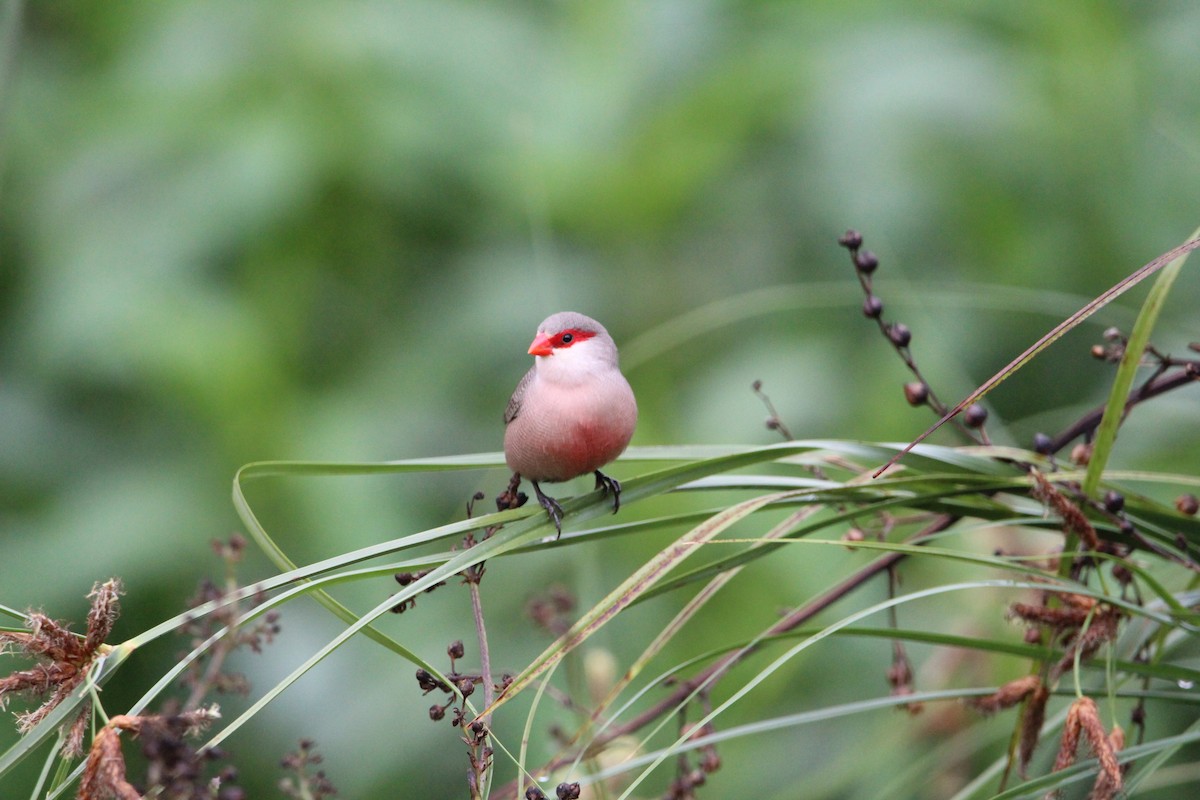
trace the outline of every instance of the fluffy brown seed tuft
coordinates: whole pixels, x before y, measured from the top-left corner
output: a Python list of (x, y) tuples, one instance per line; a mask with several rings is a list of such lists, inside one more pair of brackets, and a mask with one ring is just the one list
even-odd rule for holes
[(1028, 675), (1009, 682), (1003, 685), (993, 694), (983, 697), (969, 699), (969, 704), (978, 710), (986, 714), (990, 714), (1013, 707), (1023, 701), (1041, 686), (1041, 680), (1035, 675)]
[(1100, 540), (1094, 528), (1079, 507), (1068, 498), (1038, 470), (1029, 470), (1034, 482), (1030, 492), (1034, 498), (1050, 506), (1062, 518), (1062, 527), (1065, 533), (1077, 535), (1090, 550), (1100, 550)]
[(1094, 798), (1098, 789), (1105, 788), (1104, 797), (1113, 797), (1120, 792), (1122, 785), (1122, 772), (1115, 753), (1124, 742), (1123, 732), (1117, 735), (1115, 728), (1113, 738), (1106, 733), (1095, 703), (1090, 697), (1083, 696), (1077, 699), (1069, 709), (1059, 749), (1054, 766), (1056, 772), (1066, 768), (1075, 762), (1080, 738), (1086, 739), (1091, 750), (1096, 756), (1100, 766), (1100, 772), (1093, 790)]
[(1048, 689), (1043, 685), (1039, 685), (1031, 694), (1023, 710), (1019, 735), (1018, 766), (1021, 776), (1025, 777), (1040, 735), (1044, 723), (1046, 707), (1050, 694)]

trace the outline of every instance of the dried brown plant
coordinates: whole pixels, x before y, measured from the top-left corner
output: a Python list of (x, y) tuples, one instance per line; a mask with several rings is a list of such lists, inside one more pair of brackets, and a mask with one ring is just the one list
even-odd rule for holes
[[(105, 642), (119, 614), (120, 581), (114, 579), (96, 584), (87, 596), (91, 603), (87, 619), (87, 632), (82, 635), (71, 632), (67, 624), (53, 620), (41, 612), (29, 612), (26, 623), (29, 632), (0, 632), (0, 652), (18, 653), (35, 659), (38, 663), (32, 668), (15, 672), (0, 679), (0, 708), (5, 707), (11, 696), (23, 694), (43, 698), (41, 705), (35, 709), (16, 715), (20, 733), (27, 733), (65, 700), (83, 683), (96, 658), (106, 652)], [(64, 744), (66, 754), (79, 754), (91, 706), (86, 706), (73, 721)]]

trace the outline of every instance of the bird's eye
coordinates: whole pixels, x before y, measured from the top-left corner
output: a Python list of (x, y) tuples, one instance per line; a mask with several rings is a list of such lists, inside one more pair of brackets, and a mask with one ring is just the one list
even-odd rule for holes
[(574, 337), (571, 333), (567, 332), (562, 334), (560, 338), (561, 343), (565, 345), (569, 344), (573, 341)]

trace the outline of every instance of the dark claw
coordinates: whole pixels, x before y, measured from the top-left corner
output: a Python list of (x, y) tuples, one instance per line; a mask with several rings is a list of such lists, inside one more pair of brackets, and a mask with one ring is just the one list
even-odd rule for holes
[(543, 493), (537, 482), (531, 481), (535, 491), (539, 504), (545, 509), (555, 525), (557, 532), (556, 540), (561, 537), (561, 519), (563, 514), (563, 510), (560, 504), (553, 498)]
[(596, 469), (595, 474), (596, 480), (595, 489), (608, 493), (612, 493), (614, 500), (614, 515), (619, 511), (620, 503), (621, 483), (615, 479), (607, 475)]

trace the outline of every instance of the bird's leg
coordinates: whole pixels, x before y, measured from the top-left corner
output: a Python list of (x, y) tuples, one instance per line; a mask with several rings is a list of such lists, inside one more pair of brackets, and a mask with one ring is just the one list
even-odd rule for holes
[(555, 525), (557, 531), (557, 535), (556, 539), (561, 537), (561, 519), (563, 514), (563, 510), (560, 504), (553, 498), (543, 493), (536, 481), (530, 481), (535, 491), (536, 496), (540, 505), (545, 509)]
[(620, 482), (613, 478), (604, 474), (599, 469), (594, 472), (596, 479), (595, 489), (600, 490), (607, 494), (611, 491), (614, 501), (614, 514), (619, 511), (620, 501), (621, 486)]

